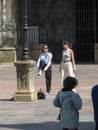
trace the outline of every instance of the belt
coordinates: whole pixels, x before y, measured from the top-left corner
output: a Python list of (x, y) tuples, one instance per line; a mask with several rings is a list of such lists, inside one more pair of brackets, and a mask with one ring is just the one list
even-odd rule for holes
[(63, 61), (64, 63), (69, 62), (71, 61), (69, 60), (67, 61)]

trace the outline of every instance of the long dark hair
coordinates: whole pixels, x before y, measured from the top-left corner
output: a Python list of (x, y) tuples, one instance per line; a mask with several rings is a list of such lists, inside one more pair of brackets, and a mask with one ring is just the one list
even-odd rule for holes
[(63, 41), (62, 43), (63, 47), (64, 45), (68, 45), (70, 49), (72, 48), (72, 44), (68, 41)]

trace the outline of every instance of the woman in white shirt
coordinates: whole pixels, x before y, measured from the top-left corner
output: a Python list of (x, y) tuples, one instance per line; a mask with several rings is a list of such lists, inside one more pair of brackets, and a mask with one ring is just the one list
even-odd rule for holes
[(51, 90), (51, 86), (52, 72), (51, 63), (52, 65), (52, 53), (50, 52), (49, 51), (48, 45), (44, 45), (42, 49), (42, 53), (40, 55), (38, 59), (37, 66), (38, 71), (38, 75), (41, 76), (43, 72), (45, 72), (46, 86), (46, 95), (50, 95), (49, 94)]
[(74, 56), (74, 52), (73, 52), (71, 48), (70, 50), (70, 45), (68, 41), (64, 41), (63, 44), (63, 49), (64, 49), (62, 53), (62, 57), (61, 62), (59, 69), (61, 72), (61, 87), (63, 87), (63, 80), (68, 76), (70, 76), (75, 77), (75, 73), (74, 73), (76, 70), (75, 61)]

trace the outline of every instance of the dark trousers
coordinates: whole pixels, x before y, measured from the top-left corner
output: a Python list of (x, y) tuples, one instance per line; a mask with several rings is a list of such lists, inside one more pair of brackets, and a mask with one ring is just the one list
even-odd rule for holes
[(78, 128), (72, 129), (63, 128), (62, 130), (78, 130)]
[(95, 130), (98, 130), (98, 122), (96, 122), (96, 126)]
[[(52, 70), (51, 65), (45, 72), (46, 86), (46, 91), (49, 93), (51, 90), (51, 86), (52, 74)], [(43, 70), (46, 66), (47, 65), (43, 62), (45, 61), (40, 61), (40, 69), (42, 69)]]

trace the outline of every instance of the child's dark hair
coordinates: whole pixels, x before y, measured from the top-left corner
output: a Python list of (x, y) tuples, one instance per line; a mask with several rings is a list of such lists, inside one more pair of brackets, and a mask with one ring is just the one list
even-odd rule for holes
[(75, 86), (79, 85), (78, 84), (78, 80), (74, 77), (72, 77), (68, 76), (68, 77), (64, 79), (63, 84), (63, 88), (64, 86), (63, 91), (66, 90), (71, 90), (75, 88)]

